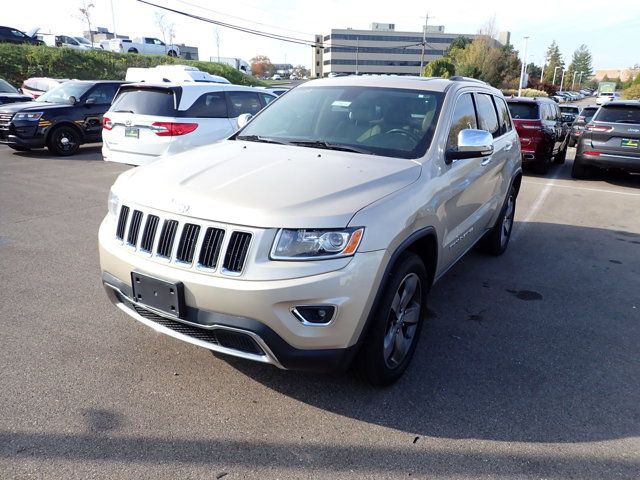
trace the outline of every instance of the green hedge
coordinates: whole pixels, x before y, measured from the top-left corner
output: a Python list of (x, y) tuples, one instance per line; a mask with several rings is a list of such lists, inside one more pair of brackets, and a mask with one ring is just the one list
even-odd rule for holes
[(194, 61), (158, 55), (123, 54), (98, 50), (90, 50), (86, 51), (66, 48), (55, 48), (43, 46), (4, 44), (0, 44), (0, 77), (19, 87), (25, 79), (32, 77), (42, 77), (65, 78), (85, 80), (90, 79), (105, 79), (124, 80), (128, 67), (152, 67), (163, 64), (182, 64), (191, 65), (211, 74), (223, 76), (234, 84), (251, 85), (266, 85), (253, 77), (244, 74), (227, 65), (207, 62)]
[[(526, 89), (522, 89), (522, 97), (547, 97), (549, 96), (547, 92), (540, 90), (533, 89), (529, 88), (524, 88)], [(502, 91), (505, 96), (518, 96), (518, 89), (507, 89)]]

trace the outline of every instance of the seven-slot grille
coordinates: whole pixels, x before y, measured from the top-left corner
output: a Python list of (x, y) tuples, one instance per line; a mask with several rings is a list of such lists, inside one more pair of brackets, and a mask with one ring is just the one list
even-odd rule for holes
[[(128, 245), (136, 247), (142, 251), (187, 265), (192, 265), (196, 263), (198, 267), (215, 270), (221, 261), (223, 273), (238, 274), (243, 271), (252, 237), (252, 233), (237, 231), (232, 231), (226, 250), (223, 255), (223, 242), (225, 238), (225, 230), (218, 228), (210, 227), (204, 228), (200, 225), (192, 223), (185, 223), (169, 219), (161, 220), (157, 215), (145, 214), (139, 210), (132, 210), (124, 204), (120, 210), (116, 230), (116, 237)], [(173, 248), (177, 240), (177, 248)]]
[(0, 114), (0, 126), (6, 126), (10, 124), (11, 119), (13, 115), (13, 113), (7, 112), (3, 112), (1, 113)]

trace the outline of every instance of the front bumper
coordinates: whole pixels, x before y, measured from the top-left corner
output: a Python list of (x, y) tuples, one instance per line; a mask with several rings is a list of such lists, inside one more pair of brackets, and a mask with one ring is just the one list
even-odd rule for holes
[[(138, 255), (114, 241), (112, 225), (105, 220), (100, 230), (100, 258), (103, 275), (103, 283), (112, 302), (135, 319), (175, 338), (216, 351), (289, 369), (323, 371), (346, 367), (355, 353), (383, 274), (387, 257), (384, 251), (358, 253), (344, 267), (337, 270), (295, 278), (268, 280), (251, 280), (235, 277), (224, 278), (197, 271), (184, 270)], [(182, 282), (187, 314), (178, 319), (136, 303), (132, 298), (131, 271), (137, 271), (171, 282)], [(301, 305), (333, 305), (338, 309), (329, 324), (315, 325), (304, 324), (291, 312), (292, 308)], [(232, 331), (247, 338), (260, 348), (256, 353), (202, 340), (202, 333), (211, 330)], [(176, 333), (176, 327), (181, 327), (187, 325), (194, 330), (193, 334)]]
[(0, 126), (0, 144), (11, 146), (15, 146), (27, 148), (41, 148), (45, 146), (45, 136), (44, 128), (30, 124), (17, 126), (12, 123)]

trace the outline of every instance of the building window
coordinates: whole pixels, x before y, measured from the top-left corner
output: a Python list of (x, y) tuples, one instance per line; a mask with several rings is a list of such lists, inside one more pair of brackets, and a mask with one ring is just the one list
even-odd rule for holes
[[(320, 66), (320, 62), (318, 61), (316, 61), (316, 66), (319, 67)], [(327, 62), (324, 63), (327, 64)]]
[(316, 54), (320, 54), (320, 49), (316, 48)]

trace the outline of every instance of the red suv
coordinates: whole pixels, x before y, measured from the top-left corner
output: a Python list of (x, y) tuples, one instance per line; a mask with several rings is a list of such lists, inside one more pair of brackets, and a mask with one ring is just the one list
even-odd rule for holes
[(517, 131), (520, 138), (523, 166), (528, 166), (538, 173), (544, 174), (548, 171), (553, 160), (558, 163), (564, 163), (567, 151), (570, 131), (570, 119), (561, 113), (556, 103), (549, 98), (539, 97), (530, 98), (516, 97), (506, 99)]

